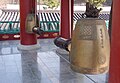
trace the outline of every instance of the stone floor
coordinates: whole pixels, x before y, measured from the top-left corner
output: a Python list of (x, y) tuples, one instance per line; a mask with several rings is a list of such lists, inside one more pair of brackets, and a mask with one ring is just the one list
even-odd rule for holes
[(18, 43), (19, 45), (19, 40), (5, 41), (0, 41), (0, 83), (107, 83), (107, 77), (109, 77), (105, 74), (95, 75), (86, 75), (74, 72), (70, 68), (69, 58), (68, 55), (61, 55), (55, 52), (59, 49), (53, 44), (53, 39), (42, 39), (37, 41), (40, 43), (41, 47), (39, 50), (25, 51), (19, 51), (17, 48)]

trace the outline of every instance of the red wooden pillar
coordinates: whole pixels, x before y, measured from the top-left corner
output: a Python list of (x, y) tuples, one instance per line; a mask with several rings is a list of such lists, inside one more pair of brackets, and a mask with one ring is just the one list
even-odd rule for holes
[[(32, 12), (35, 13), (36, 13), (37, 8), (36, 1), (37, 0), (20, 0), (20, 44), (23, 46), (24, 45), (25, 46), (32, 45), (36, 45), (37, 43), (37, 38), (35, 34), (32, 34), (26, 33), (25, 28), (25, 23), (27, 15)], [(17, 48), (22, 49), (23, 47), (18, 46), (20, 47)]]
[[(73, 25), (73, 18), (72, 20), (73, 16), (72, 13), (73, 15), (73, 4), (74, 0), (61, 0), (61, 17), (60, 21), (61, 19), (61, 23), (60, 36), (67, 39), (69, 39), (71, 36), (71, 28)], [(71, 17), (72, 17), (72, 18), (71, 19)]]
[[(36, 0), (20, 0), (20, 38), (21, 36), (20, 41), (22, 45), (32, 45), (37, 43), (37, 39), (35, 34), (30, 34), (26, 33), (25, 28), (25, 21), (28, 14), (32, 11), (34, 11), (34, 13), (36, 8), (35, 1)], [(32, 10), (32, 9), (33, 9), (34, 10)]]
[(113, 8), (112, 12), (113, 10), (112, 14), (113, 12), (112, 17), (112, 32), (111, 37), (112, 35), (111, 40), (111, 50), (110, 63), (109, 78), (109, 83), (120, 83), (120, 7), (119, 9), (120, 5), (120, 0), (113, 0)]

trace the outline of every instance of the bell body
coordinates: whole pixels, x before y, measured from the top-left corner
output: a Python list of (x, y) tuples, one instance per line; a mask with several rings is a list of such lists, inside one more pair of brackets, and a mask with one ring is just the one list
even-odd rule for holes
[(33, 30), (34, 27), (39, 27), (39, 20), (37, 14), (35, 17), (35, 14), (28, 14), (26, 20), (26, 24), (25, 25), (27, 34), (28, 33), (32, 33), (33, 34), (34, 33)]
[(73, 70), (80, 73), (87, 74), (99, 74), (103, 73), (108, 72), (109, 66), (110, 49), (109, 38), (108, 33), (105, 22), (104, 20), (96, 19), (88, 18), (90, 19), (82, 19), (78, 21), (77, 21), (74, 32), (73, 33), (71, 44), (70, 59), (71, 66), (72, 70)]

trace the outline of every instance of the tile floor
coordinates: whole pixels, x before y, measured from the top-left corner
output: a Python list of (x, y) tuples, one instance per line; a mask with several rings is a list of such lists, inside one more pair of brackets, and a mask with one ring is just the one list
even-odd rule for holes
[(18, 51), (17, 48), (18, 43), (19, 45), (19, 40), (4, 41), (0, 41), (0, 83), (107, 83), (107, 76), (106, 74), (96, 75), (88, 75), (80, 74), (75, 72), (70, 69), (70, 64), (68, 59), (69, 59), (68, 55), (61, 55), (55, 52), (58, 48), (53, 44), (53, 39), (40, 39), (42, 40), (38, 40), (41, 46), (42, 47), (38, 50), (26, 51)]

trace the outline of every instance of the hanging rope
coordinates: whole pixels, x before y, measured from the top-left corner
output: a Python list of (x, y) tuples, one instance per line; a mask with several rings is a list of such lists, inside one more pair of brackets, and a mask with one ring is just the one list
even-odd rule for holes
[[(39, 24), (37, 27), (39, 27), (40, 28), (40, 17), (38, 15), (40, 14), (37, 13), (40, 11), (40, 0), (38, 0), (38, 2), (37, 2), (37, 0), (35, 0), (35, 2), (36, 4), (35, 5), (39, 5), (39, 9), (36, 8), (36, 12), (35, 12), (35, 19), (36, 21)], [(39, 2), (39, 4), (37, 4)], [(38, 14), (38, 15), (37, 15)], [(38, 21), (38, 22), (37, 21)]]
[(108, 28), (110, 39), (111, 42), (111, 38), (112, 26), (112, 13), (113, 7), (113, 3), (112, 1), (111, 8), (109, 20), (109, 28), (108, 26), (109, 30)]
[[(35, 0), (34, 6), (35, 4), (35, 11), (34, 9), (35, 13), (34, 16), (35, 14), (35, 21), (37, 22), (37, 10), (36, 6), (37, 4), (37, 0)], [(37, 24), (38, 23), (36, 23), (36, 24)]]
[[(36, 10), (35, 13), (35, 20), (36, 24), (33, 28), (32, 31), (37, 34), (40, 35), (44, 32), (43, 31), (40, 26), (40, 17), (38, 16)], [(39, 10), (37, 11), (40, 11), (40, 3), (38, 5), (39, 5)], [(37, 3), (37, 0), (35, 2)], [(39, 2), (41, 1), (39, 0)], [(36, 4), (34, 4), (36, 5), (38, 4)], [(36, 9), (37, 9), (37, 8), (36, 7)]]
[[(37, 1), (39, 1), (39, 5), (38, 3), (39, 6), (39, 10), (38, 8), (39, 15), (40, 13), (40, 0)], [(40, 23), (40, 15), (39, 18), (39, 27), (41, 30)]]

